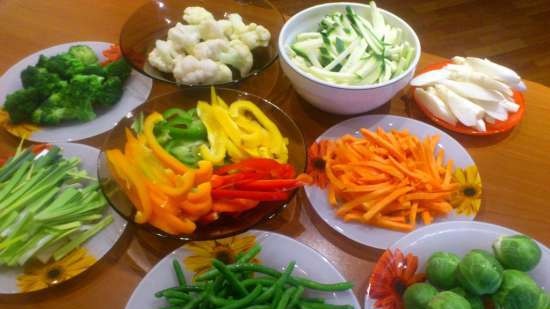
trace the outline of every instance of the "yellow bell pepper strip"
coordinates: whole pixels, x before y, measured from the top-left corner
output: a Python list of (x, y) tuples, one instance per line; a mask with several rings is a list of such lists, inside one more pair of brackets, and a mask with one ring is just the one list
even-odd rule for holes
[(233, 143), (230, 139), (226, 139), (226, 147), (228, 156), (230, 157), (233, 162), (238, 162), (249, 157), (249, 155), (240, 148)]
[(211, 110), (215, 118), (222, 128), (228, 138), (235, 144), (239, 146), (241, 145), (241, 135), (243, 134), (237, 125), (229, 115), (228, 110), (223, 108), (219, 106), (211, 106)]
[(177, 175), (176, 178), (177, 183), (175, 187), (162, 184), (156, 184), (156, 187), (162, 191), (165, 194), (172, 197), (178, 197), (187, 194), (192, 188), (195, 182), (195, 178), (197, 177), (197, 173), (193, 170), (189, 170), (182, 175)]
[(213, 166), (212, 162), (204, 160), (202, 160), (197, 163), (199, 168), (195, 170), (195, 184), (199, 184), (201, 183), (210, 181), (211, 178), (213, 174)]
[(210, 144), (210, 148), (205, 145), (201, 145), (199, 149), (202, 157), (204, 160), (211, 161), (215, 165), (219, 165), (223, 164), (226, 152), (225, 143), (226, 138), (221, 127), (220, 126), (213, 115), (211, 107), (207, 102), (199, 101), (197, 105), (197, 111), (200, 118), (207, 130), (208, 140)]
[(189, 169), (182, 163), (165, 150), (158, 142), (154, 134), (154, 128), (157, 123), (163, 120), (163, 116), (157, 112), (153, 112), (145, 119), (143, 131), (147, 144), (151, 149), (155, 155), (161, 161), (168, 167), (172, 169), (177, 173), (183, 174)]
[[(128, 182), (136, 191), (138, 199), (130, 197), (137, 209), (137, 211), (134, 219), (136, 223), (144, 223), (148, 221), (151, 216), (152, 212), (151, 202), (145, 184), (136, 170), (130, 166), (127, 159), (121, 151), (117, 149), (107, 150), (107, 158), (111, 165), (115, 165), (127, 178)], [(133, 195), (130, 189), (127, 195), (132, 196)]]
[(233, 118), (249, 113), (253, 115), (263, 128), (264, 128), (268, 131), (270, 140), (269, 147), (270, 151), (275, 155), (277, 160), (284, 163), (288, 160), (288, 151), (286, 145), (280, 132), (276, 125), (254, 104), (252, 102), (244, 100), (238, 100), (233, 102), (229, 108), (230, 114)]

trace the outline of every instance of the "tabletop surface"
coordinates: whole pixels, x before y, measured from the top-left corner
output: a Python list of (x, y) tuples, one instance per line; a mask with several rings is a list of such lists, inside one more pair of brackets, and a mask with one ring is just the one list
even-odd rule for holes
[[(550, 205), (547, 200), (550, 182), (550, 135), (547, 127), (550, 122), (550, 88), (527, 81), (526, 113), (522, 122), (509, 133), (486, 137), (473, 137), (449, 133), (468, 150), (478, 166), (484, 185), (482, 208), (476, 220), (499, 224), (532, 236), (546, 245), (550, 246)], [(50, 46), (73, 41), (98, 41), (117, 42), (120, 29), (132, 12), (146, 1), (125, 0), (109, 1), (66, 1), (28, 1), (0, 1), (0, 73), (4, 71), (28, 54)], [(87, 272), (75, 279), (49, 290), (26, 295), (0, 296), (0, 304), (3, 309), (20, 308), (123, 308), (132, 292), (148, 269), (179, 244), (159, 240), (130, 228), (110, 253)], [(354, 291), (362, 304), (370, 270), (382, 251), (361, 245), (345, 238), (325, 224), (315, 213), (301, 191), (290, 206), (274, 219), (257, 227), (289, 235), (314, 248), (326, 256), (347, 279), (355, 283)], [(348, 118), (324, 113), (312, 107), (296, 94), (276, 62), (263, 73), (246, 81), (239, 88), (266, 98), (284, 109), (300, 126), (308, 144), (329, 127)], [(388, 103), (371, 113), (403, 115), (425, 120), (402, 91)], [(17, 139), (0, 130), (0, 154), (6, 154), (17, 145)], [(155, 82), (151, 97), (175, 90), (173, 86)], [(419, 69), (442, 58), (423, 52)], [(81, 142), (98, 146), (105, 136), (101, 135)]]

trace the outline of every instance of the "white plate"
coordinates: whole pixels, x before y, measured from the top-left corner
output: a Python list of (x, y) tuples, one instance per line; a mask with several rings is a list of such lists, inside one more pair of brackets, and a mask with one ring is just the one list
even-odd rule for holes
[[(125, 83), (124, 92), (122, 97), (119, 102), (110, 108), (103, 109), (97, 113), (97, 118), (91, 121), (83, 123), (79, 122), (72, 122), (53, 127), (41, 127), (39, 131), (34, 132), (27, 140), (37, 142), (67, 142), (79, 140), (91, 137), (102, 133), (114, 127), (119, 120), (129, 112), (143, 103), (149, 96), (152, 86), (152, 80), (132, 69), (132, 74)], [(106, 60), (101, 52), (109, 48), (113, 43), (86, 41), (84, 42), (75, 42), (67, 43), (51, 47), (37, 52), (23, 59), (7, 70), (0, 79), (0, 108), (4, 105), (5, 99), (7, 95), (17, 90), (22, 88), (20, 74), (27, 66), (36, 64), (40, 55), (53, 56), (60, 53), (66, 52), (71, 46), (80, 44), (89, 46), (96, 52), (100, 61)]]
[[(113, 247), (124, 231), (128, 223), (108, 206), (106, 210), (114, 219), (112, 223), (86, 242), (81, 246), (87, 249), (88, 253), (94, 257), (98, 261)], [(81, 161), (80, 167), (86, 171), (90, 177), (97, 178), (97, 160), (100, 151), (96, 148), (82, 144), (72, 143), (59, 143), (54, 145), (60, 146), (62, 155), (67, 158), (72, 157), (78, 157)], [(17, 277), (24, 272), (22, 267), (0, 267), (0, 294), (14, 294), (21, 293), (17, 285)]]
[[(419, 258), (419, 272), (424, 272), (425, 263), (430, 256), (437, 251), (446, 251), (454, 253), (462, 257), (468, 252), (473, 249), (484, 249), (492, 252), (492, 244), (500, 235), (513, 235), (522, 233), (500, 226), (482, 222), (445, 222), (424, 227), (413, 232), (405, 236), (396, 242), (391, 246), (391, 250), (400, 249), (404, 254), (411, 253)], [(538, 243), (542, 250), (542, 259), (535, 269), (529, 273), (538, 284), (548, 292), (550, 288), (550, 250), (542, 244)], [(373, 308), (374, 301), (367, 294), (365, 298), (365, 309)]]
[[(278, 269), (283, 269), (291, 261), (296, 261), (296, 266), (293, 272), (294, 276), (306, 277), (324, 283), (331, 283), (344, 282), (344, 278), (328, 260), (315, 250), (293, 239), (283, 235), (265, 231), (253, 230), (235, 237), (241, 237), (245, 235), (254, 235), (262, 248), (259, 258), (262, 264)], [(176, 286), (177, 283), (171, 262), (175, 259), (182, 262), (184, 258), (190, 255), (190, 251), (183, 246), (163, 258), (141, 281), (132, 294), (125, 309), (153, 309), (167, 306), (164, 300), (155, 297), (154, 293), (163, 289)], [(307, 290), (306, 295), (310, 297), (324, 297), (328, 303), (337, 304), (349, 304), (359, 309), (360, 305), (352, 291), (325, 293), (312, 292)], [(188, 283), (194, 274), (184, 267), (184, 273)]]
[[(410, 133), (421, 138), (431, 135), (440, 135), (440, 140), (437, 147), (445, 150), (446, 158), (454, 160), (455, 167), (464, 168), (475, 164), (473, 160), (468, 153), (459, 143), (446, 133), (432, 126), (410, 118), (388, 115), (366, 115), (344, 121), (330, 128), (317, 138), (317, 141), (324, 139), (335, 139), (347, 134), (360, 136), (359, 129), (364, 128), (374, 130), (379, 127), (385, 130), (395, 129), (399, 130), (408, 129)], [(341, 218), (337, 217), (333, 208), (328, 201), (326, 191), (316, 186), (305, 186), (305, 192), (310, 202), (317, 213), (328, 225), (343, 235), (359, 243), (376, 248), (384, 249), (403, 236), (406, 233), (368, 226), (364, 224), (351, 222), (344, 222)], [(452, 213), (445, 217), (436, 219), (436, 221), (474, 220), (474, 216), (468, 216)], [(416, 226), (423, 226), (420, 221)]]

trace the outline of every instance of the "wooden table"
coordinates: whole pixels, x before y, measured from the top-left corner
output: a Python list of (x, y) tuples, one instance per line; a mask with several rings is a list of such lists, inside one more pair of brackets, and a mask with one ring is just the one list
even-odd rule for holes
[[(478, 165), (483, 181), (484, 188), (482, 208), (477, 219), (506, 226), (532, 236), (550, 246), (550, 204), (546, 199), (550, 184), (550, 136), (549, 132), (550, 114), (550, 89), (534, 82), (526, 82), (528, 90), (525, 96), (527, 107), (525, 118), (511, 133), (488, 137), (473, 137), (451, 134), (466, 147)], [(116, 42), (121, 27), (130, 14), (145, 1), (123, 0), (112, 1), (70, 0), (42, 1), (5, 1), (0, 1), (0, 72), (4, 71), (23, 57), (37, 50), (65, 42), (91, 40)], [(75, 279), (52, 289), (27, 295), (13, 296), (0, 296), (0, 307), (4, 309), (17, 308), (123, 308), (133, 290), (149, 268), (170, 251), (177, 247), (177, 243), (160, 242), (156, 239), (130, 228), (122, 239), (107, 256), (87, 272)], [(362, 304), (370, 270), (382, 251), (360, 245), (341, 236), (324, 223), (314, 212), (302, 193), (291, 206), (275, 219), (258, 227), (289, 235), (316, 249), (328, 258), (348, 280), (355, 282), (355, 292)], [(329, 127), (347, 118), (331, 115), (315, 109), (298, 96), (282, 73), (278, 64), (274, 64), (264, 73), (244, 83), (240, 88), (266, 97), (289, 113), (300, 125), (308, 144)], [(391, 102), (372, 112), (402, 115), (423, 119), (403, 95), (399, 94)], [(0, 155), (16, 147), (17, 140), (5, 133), (0, 131)], [(175, 90), (171, 85), (155, 83), (152, 96)], [(424, 52), (419, 65), (420, 68), (441, 58)], [(101, 144), (103, 135), (82, 142), (97, 146)]]

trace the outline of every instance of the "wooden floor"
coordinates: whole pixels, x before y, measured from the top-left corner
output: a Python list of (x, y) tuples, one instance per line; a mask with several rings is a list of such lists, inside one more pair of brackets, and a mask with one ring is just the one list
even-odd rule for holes
[[(520, 73), (525, 78), (550, 86), (550, 0), (376, 0), (377, 5), (394, 13), (401, 17), (410, 24), (419, 36), (424, 51), (447, 57), (459, 55), (486, 57), (496, 62), (509, 66)], [(313, 0), (297, 1), (291, 4), (287, 1), (271, 0), (286, 14), (292, 15), (303, 8), (322, 2)]]

